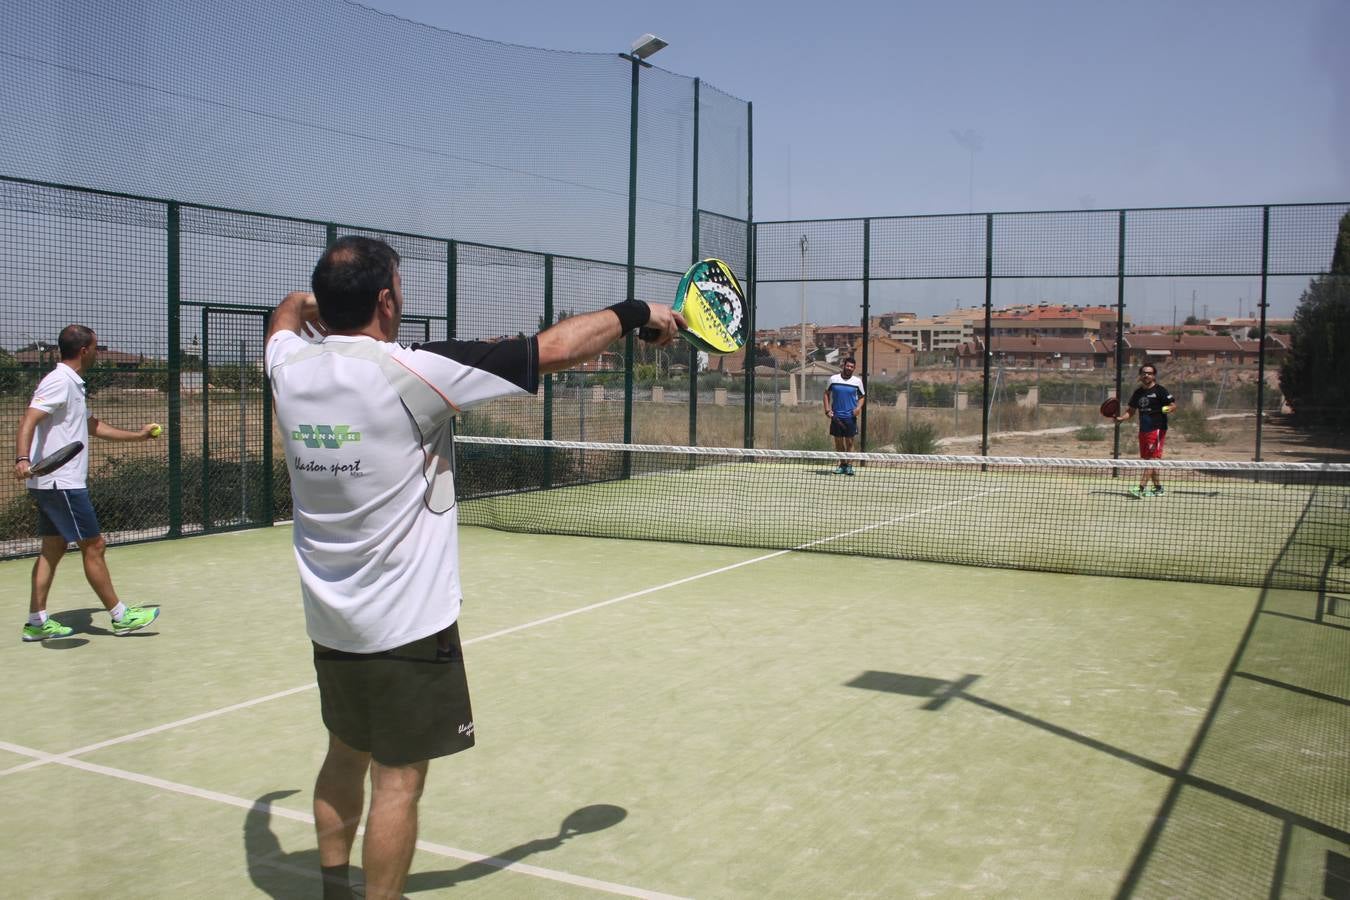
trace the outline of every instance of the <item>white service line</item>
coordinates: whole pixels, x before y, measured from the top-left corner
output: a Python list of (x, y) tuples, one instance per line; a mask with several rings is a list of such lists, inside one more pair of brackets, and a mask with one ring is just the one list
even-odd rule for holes
[[(251, 811), (258, 811), (311, 825), (315, 822), (311, 814), (290, 810), (283, 807), (195, 787), (147, 775), (44, 752), (0, 740), (0, 749), (46, 762), (123, 780), (187, 796), (211, 801)], [(676, 896), (614, 883), (463, 850), (432, 842), (419, 840), (416, 845), (418, 849), (441, 856), (529, 875), (615, 894), (652, 900), (684, 900)], [(358, 834), (364, 834), (364, 828), (358, 828)]]

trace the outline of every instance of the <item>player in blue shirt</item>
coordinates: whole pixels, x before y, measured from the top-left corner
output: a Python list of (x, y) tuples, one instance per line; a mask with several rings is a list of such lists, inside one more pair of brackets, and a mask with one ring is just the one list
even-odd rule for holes
[[(854, 439), (858, 431), (858, 420), (865, 402), (865, 390), (862, 379), (855, 375), (856, 360), (851, 356), (844, 359), (841, 372), (831, 377), (824, 394), (824, 412), (830, 419), (829, 433), (833, 437), (835, 448), (839, 453), (852, 452)], [(835, 474), (854, 475), (853, 466), (845, 459), (841, 459), (835, 470)]]

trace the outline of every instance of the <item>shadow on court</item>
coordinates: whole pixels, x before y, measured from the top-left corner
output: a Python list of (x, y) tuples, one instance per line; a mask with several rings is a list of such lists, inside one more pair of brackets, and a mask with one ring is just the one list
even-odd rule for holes
[[(321, 878), (317, 848), (286, 852), (271, 828), (271, 804), (299, 792), (293, 789), (267, 793), (259, 797), (246, 816), (244, 824), (244, 846), (249, 875), (254, 885), (269, 896), (280, 899), (315, 895)], [(568, 839), (617, 825), (627, 817), (627, 811), (621, 807), (607, 804), (597, 804), (579, 808), (564, 819), (556, 835), (527, 841), (484, 859), (473, 861), (452, 869), (411, 873), (404, 890), (409, 893), (442, 889), (490, 875), (527, 858), (559, 848)], [(363, 881), (354, 858), (352, 869), (352, 883), (359, 884)]]
[[(1161, 801), (1115, 891), (1116, 900), (1152, 895), (1175, 896), (1182, 885), (1208, 896), (1241, 896), (1350, 898), (1350, 817), (1346, 817), (1345, 730), (1350, 702), (1350, 620), (1342, 596), (1350, 585), (1350, 529), (1345, 526), (1343, 493), (1315, 490), (1268, 573), (1245, 630), (1182, 759), (1175, 765), (1148, 758), (969, 692), (976, 675), (952, 681), (902, 673), (867, 671), (846, 686), (926, 699), (924, 710), (937, 710), (952, 700), (963, 701), (1167, 778)], [(1279, 591), (1271, 584), (1289, 569), (1318, 586), (1313, 592)]]

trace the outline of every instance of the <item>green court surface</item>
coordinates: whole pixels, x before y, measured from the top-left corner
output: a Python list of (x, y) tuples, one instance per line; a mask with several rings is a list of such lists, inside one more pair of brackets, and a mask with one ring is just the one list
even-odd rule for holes
[[(1350, 600), (1333, 594), (1015, 571), (807, 553), (462, 529), (465, 638), (478, 747), (431, 765), (409, 897), (1297, 897), (1346, 896), (1350, 827)], [(112, 548), (108, 560), (125, 599), (162, 605), (163, 617), (143, 634), (114, 638), (71, 557), (59, 573), (49, 609), (78, 633), (44, 645), (19, 642), (30, 560), (0, 563), (12, 630), (0, 649), (5, 690), (0, 727), (0, 874), (9, 897), (318, 897), (317, 856), (309, 815), (312, 783), (325, 748), (287, 527), (181, 540)]]

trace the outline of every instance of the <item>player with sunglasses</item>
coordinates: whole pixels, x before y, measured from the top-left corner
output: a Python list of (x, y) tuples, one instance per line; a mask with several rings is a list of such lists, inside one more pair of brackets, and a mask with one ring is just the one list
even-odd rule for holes
[[(1175, 410), (1176, 402), (1171, 392), (1157, 382), (1157, 367), (1148, 362), (1139, 368), (1139, 386), (1133, 393), (1123, 414), (1114, 417), (1116, 421), (1126, 421), (1139, 412), (1139, 444), (1141, 459), (1161, 459), (1168, 427), (1168, 414)], [(1128, 492), (1134, 497), (1161, 496), (1166, 492), (1160, 482), (1157, 468), (1141, 470), (1140, 484)], [(1151, 479), (1152, 488), (1147, 487)]]

